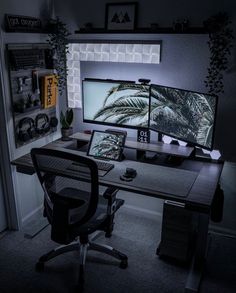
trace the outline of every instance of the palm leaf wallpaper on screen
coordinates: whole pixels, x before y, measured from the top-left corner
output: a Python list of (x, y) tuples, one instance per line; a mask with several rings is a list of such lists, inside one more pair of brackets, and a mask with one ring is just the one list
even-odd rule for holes
[(96, 143), (92, 146), (91, 153), (95, 156), (101, 157), (112, 158), (118, 159), (120, 155), (121, 148), (121, 144), (122, 142), (120, 138), (114, 135), (110, 135), (108, 134), (104, 136), (100, 136)]
[(140, 85), (129, 83), (122, 83), (115, 86), (111, 87), (108, 91), (103, 103), (103, 107), (99, 108), (93, 118), (96, 122), (97, 121), (109, 122), (122, 125), (136, 125), (142, 127), (146, 127), (148, 124), (149, 102), (149, 87), (144, 85)]
[(161, 132), (171, 134), (175, 137), (181, 137), (185, 140), (191, 142), (210, 148), (211, 147), (214, 124), (214, 119), (216, 104), (216, 100), (214, 96), (197, 93), (160, 86), (152, 86), (151, 89), (150, 123), (151, 128)]

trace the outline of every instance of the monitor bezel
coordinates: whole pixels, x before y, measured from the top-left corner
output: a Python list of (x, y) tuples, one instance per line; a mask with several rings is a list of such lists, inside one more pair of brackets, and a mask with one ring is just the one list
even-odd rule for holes
[[(149, 91), (150, 89), (149, 99), (150, 97), (149, 106), (149, 130), (160, 133), (160, 134), (169, 136), (170, 137), (187, 143), (189, 146), (194, 147), (199, 147), (207, 150), (212, 151), (214, 147), (215, 136), (216, 122), (217, 118), (218, 100), (218, 96), (214, 94), (200, 92), (200, 91), (187, 90), (185, 89), (172, 87), (158, 84), (152, 84), (151, 83)], [(207, 96), (211, 96), (215, 98), (216, 99), (216, 103), (214, 115), (214, 120), (212, 136), (211, 145), (210, 147), (205, 146), (198, 143), (193, 142), (183, 138), (176, 135), (176, 136), (172, 134), (171, 135), (167, 132), (160, 130), (154, 129), (151, 125), (150, 121), (151, 109), (151, 98), (152, 98), (151, 94), (151, 90), (152, 86), (156, 86), (164, 88), (174, 89), (175, 90), (179, 90), (192, 93), (201, 94)]]
[[(100, 121), (93, 120), (89, 119), (85, 119), (84, 110), (84, 82), (87, 81), (101, 82), (112, 83), (126, 83), (139, 84), (134, 81), (126, 80), (105, 79), (94, 78), (84, 78), (82, 81), (82, 108), (83, 122), (86, 123), (90, 123), (98, 125), (109, 126), (121, 128), (136, 129), (142, 129), (146, 130), (149, 129), (150, 115), (150, 113), (148, 113), (148, 117), (147, 126), (140, 126), (126, 125), (122, 125), (115, 123)], [(149, 111), (150, 109), (150, 85), (146, 85), (149, 86)]]
[[(124, 147), (126, 138), (126, 134), (123, 132), (116, 132), (110, 131), (112, 132), (107, 131), (97, 130), (93, 130), (89, 143), (89, 145), (87, 151), (87, 156), (92, 157), (95, 159), (107, 160), (116, 161), (121, 161)], [(115, 135), (119, 136), (117, 135), (123, 136), (122, 145), (120, 149), (119, 155), (120, 156), (116, 159), (100, 156), (95, 156), (89, 153), (91, 148), (93, 138), (95, 133), (103, 133), (107, 135), (108, 134)]]

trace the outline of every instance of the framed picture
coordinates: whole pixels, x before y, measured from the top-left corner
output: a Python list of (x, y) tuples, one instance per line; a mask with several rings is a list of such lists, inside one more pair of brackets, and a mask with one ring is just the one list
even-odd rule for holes
[(131, 30), (135, 29), (136, 25), (137, 7), (138, 3), (136, 2), (127, 2), (123, 3), (107, 3), (106, 6), (106, 17), (105, 28), (108, 30)]

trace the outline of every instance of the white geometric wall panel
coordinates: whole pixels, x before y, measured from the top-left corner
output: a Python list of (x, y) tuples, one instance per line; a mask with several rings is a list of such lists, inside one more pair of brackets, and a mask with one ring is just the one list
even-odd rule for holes
[(117, 41), (116, 43), (102, 42), (101, 43), (95, 42), (97, 43), (87, 41), (83, 43), (69, 43), (69, 52), (67, 56), (68, 75), (67, 80), (68, 106), (72, 108), (81, 108), (81, 104), (80, 67), (80, 61), (114, 62), (133, 63), (139, 63), (160, 64), (160, 54), (161, 46), (160, 42), (155, 41), (152, 43), (148, 42), (144, 44), (141, 40), (139, 43), (135, 42), (125, 42), (125, 43)]

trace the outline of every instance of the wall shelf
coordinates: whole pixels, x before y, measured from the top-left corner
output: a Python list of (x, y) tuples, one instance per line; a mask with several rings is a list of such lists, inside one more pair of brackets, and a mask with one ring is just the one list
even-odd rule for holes
[(206, 34), (209, 32), (203, 27), (190, 27), (187, 29), (183, 31), (179, 31), (175, 30), (171, 27), (161, 27), (156, 29), (148, 28), (138, 28), (134, 30), (109, 30), (102, 28), (90, 28), (92, 29), (82, 28), (80, 29), (75, 31), (75, 34), (143, 34), (141, 33), (148, 34)]
[[(125, 144), (125, 148), (134, 149), (138, 150), (139, 151), (148, 151), (163, 154), (167, 154), (175, 156), (179, 156), (185, 158), (189, 158), (195, 149), (192, 147), (183, 146), (171, 144), (167, 144), (162, 142), (148, 143), (138, 142), (134, 140), (132, 140), (126, 139)], [(71, 137), (76, 140), (80, 142), (89, 142), (91, 137), (91, 134), (81, 133), (83, 132), (76, 132), (78, 133), (74, 133)]]
[(36, 105), (38, 106), (34, 106), (27, 108), (23, 109), (25, 110), (19, 111), (14, 111), (14, 115), (19, 117), (20, 116), (25, 116), (26, 112), (28, 114), (35, 112), (36, 110), (39, 111), (37, 110), (42, 110), (41, 105)]

